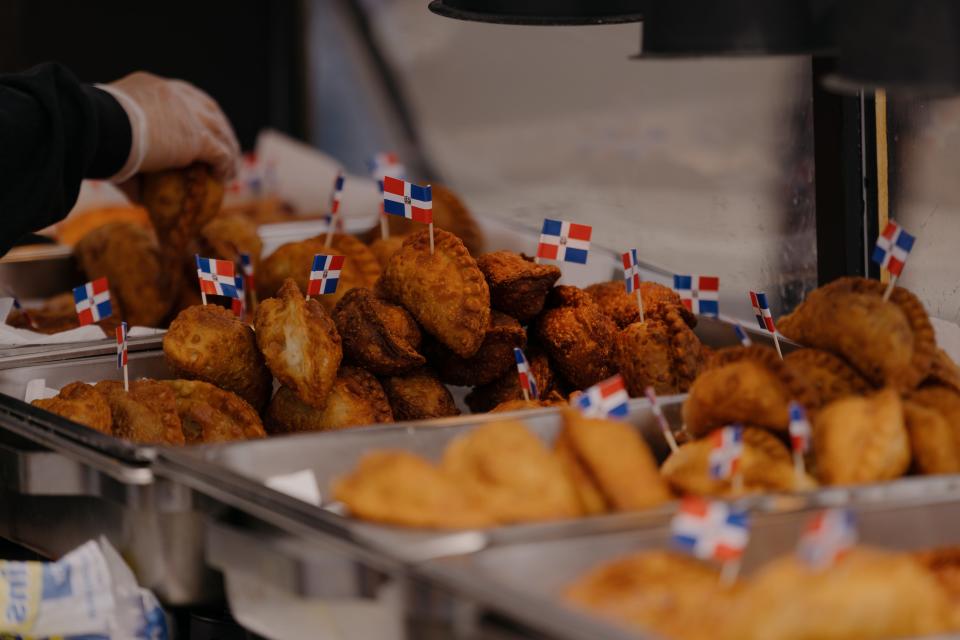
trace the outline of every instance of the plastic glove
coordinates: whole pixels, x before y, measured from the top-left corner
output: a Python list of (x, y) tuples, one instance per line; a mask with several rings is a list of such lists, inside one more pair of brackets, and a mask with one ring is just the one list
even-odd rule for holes
[(98, 86), (115, 97), (124, 109), (130, 119), (132, 134), (131, 152), (126, 164), (111, 181), (121, 183), (138, 173), (183, 167), (195, 162), (210, 163), (219, 179), (229, 180), (234, 176), (240, 152), (239, 144), (229, 122), (218, 105), (210, 96), (187, 82), (162, 78), (146, 72), (136, 72), (110, 84)]

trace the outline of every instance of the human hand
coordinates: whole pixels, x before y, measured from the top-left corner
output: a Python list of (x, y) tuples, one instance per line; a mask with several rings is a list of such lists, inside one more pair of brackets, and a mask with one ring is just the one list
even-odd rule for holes
[(206, 93), (184, 81), (167, 79), (145, 72), (136, 72), (110, 84), (98, 86), (117, 99), (130, 119), (132, 134), (131, 152), (126, 164), (112, 180), (117, 183), (125, 182), (137, 173), (184, 167), (195, 162), (209, 163), (218, 179), (228, 180), (234, 176), (240, 151), (239, 144), (229, 122), (217, 103)]

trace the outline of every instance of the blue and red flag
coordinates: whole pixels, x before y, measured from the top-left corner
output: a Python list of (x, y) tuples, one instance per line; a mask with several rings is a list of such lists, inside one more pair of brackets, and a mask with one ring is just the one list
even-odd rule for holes
[(629, 396), (622, 377), (618, 374), (584, 390), (575, 400), (575, 406), (586, 416), (590, 417), (623, 419), (627, 416), (629, 408)]
[(121, 369), (128, 364), (128, 352), (127, 331), (128, 327), (127, 322), (123, 321), (116, 329), (117, 357), (117, 368)]
[(627, 294), (632, 293), (640, 288), (640, 273), (638, 261), (638, 253), (637, 249), (632, 249), (622, 254), (622, 260), (624, 272), (625, 283)]
[(590, 247), (592, 232), (592, 226), (549, 219), (545, 219), (543, 225), (537, 251), (538, 258), (581, 264), (586, 264)]
[(333, 255), (315, 254), (313, 261), (307, 291), (307, 296), (330, 294), (335, 293), (338, 285), (345, 257), (340, 255)]
[(732, 425), (712, 432), (710, 438), (712, 446), (708, 458), (710, 476), (715, 479), (724, 480), (731, 478), (739, 471), (742, 459), (743, 449), (743, 428), (739, 425)]
[(241, 270), (242, 270), (244, 282), (244, 289), (250, 291), (255, 290), (255, 269), (250, 253), (240, 253)]
[(678, 512), (673, 518), (671, 527), (673, 541), (681, 548), (698, 558), (727, 562), (741, 557), (749, 541), (749, 518), (746, 512), (732, 509), (727, 503), (710, 501), (699, 497), (687, 497), (682, 500)]
[(906, 261), (915, 241), (915, 237), (908, 233), (896, 222), (890, 221), (878, 238), (872, 256), (872, 260), (883, 268), (887, 268), (891, 275), (897, 276), (901, 274)]
[(858, 536), (854, 514), (846, 509), (827, 509), (816, 514), (808, 523), (799, 541), (797, 551), (798, 555), (803, 562), (817, 569), (825, 569), (840, 559), (856, 545)]
[(80, 326), (96, 323), (112, 315), (112, 307), (109, 286), (107, 278), (102, 277), (74, 288), (73, 293), (76, 311)]
[(404, 178), (406, 173), (405, 166), (401, 163), (397, 154), (393, 152), (378, 152), (367, 162), (371, 177), (379, 182), (382, 190), (383, 186), (383, 179), (387, 176), (391, 176), (397, 178)]
[(536, 381), (532, 373), (528, 362), (522, 349), (518, 348), (514, 348), (515, 359), (521, 388), (525, 390), (530, 399), (538, 399), (539, 395)]
[(402, 217), (430, 225), (433, 221), (431, 185), (421, 186), (390, 176), (384, 176), (383, 195), (384, 213)]
[(719, 277), (699, 275), (674, 275), (674, 289), (680, 297), (683, 304), (687, 309), (696, 314), (715, 317), (719, 315)]
[(201, 257), (197, 254), (195, 257), (201, 292), (205, 294), (220, 295), (235, 298), (240, 297), (236, 287), (235, 270), (235, 264), (232, 261)]
[(799, 402), (791, 401), (789, 404), (789, 432), (792, 450), (801, 454), (809, 452), (811, 444), (812, 429), (803, 407)]
[(751, 303), (760, 329), (765, 329), (771, 333), (775, 333), (776, 329), (771, 310), (770, 310), (766, 294), (762, 292), (749, 291)]

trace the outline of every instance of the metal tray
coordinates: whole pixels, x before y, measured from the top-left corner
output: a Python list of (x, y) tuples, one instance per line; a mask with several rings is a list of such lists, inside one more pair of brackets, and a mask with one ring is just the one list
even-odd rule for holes
[[(672, 547), (669, 526), (625, 532), (618, 532), (572, 538), (522, 543), (489, 549), (473, 554), (430, 561), (415, 568), (417, 574), (458, 593), (462, 596), (554, 638), (566, 640), (625, 639), (644, 635), (564, 605), (560, 599), (561, 589), (595, 566), (634, 552)], [(941, 496), (907, 506), (871, 504), (855, 506), (861, 543), (906, 551), (960, 544), (960, 500), (946, 500)], [(792, 552), (810, 512), (803, 511), (755, 517), (743, 565), (745, 575), (777, 557)]]

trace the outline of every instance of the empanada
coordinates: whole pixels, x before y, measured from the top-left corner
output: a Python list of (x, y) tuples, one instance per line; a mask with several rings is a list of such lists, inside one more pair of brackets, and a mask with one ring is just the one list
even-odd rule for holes
[(425, 341), (424, 350), (441, 381), (447, 384), (461, 386), (472, 386), (489, 384), (515, 368), (514, 349), (526, 347), (526, 333), (517, 320), (501, 312), (492, 311), (490, 322), (481, 345), (474, 355), (468, 358), (462, 358), (434, 340)]
[(524, 255), (509, 251), (498, 251), (480, 256), (476, 261), (490, 287), (491, 308), (512, 316), (522, 323), (530, 322), (543, 308), (547, 294), (561, 276), (561, 270), (554, 265), (538, 264)]
[(337, 304), (332, 314), (342, 341), (345, 358), (377, 375), (397, 375), (417, 368), (426, 363), (425, 357), (418, 352), (423, 337), (413, 317), (401, 306), (392, 304), (375, 296), (369, 288), (357, 287), (346, 293)]
[(430, 253), (429, 230), (424, 230), (408, 237), (400, 249), (392, 257), (378, 283), (377, 292), (405, 307), (426, 331), (457, 355), (467, 358), (475, 354), (480, 347), (487, 330), (491, 313), (489, 290), (481, 272), (459, 238), (450, 233), (440, 230), (434, 230), (434, 254)]
[(813, 410), (830, 403), (837, 399), (851, 395), (862, 395), (870, 392), (873, 388), (866, 379), (840, 357), (818, 349), (807, 348), (794, 351), (784, 356), (784, 363), (788, 369), (811, 388), (811, 404), (808, 408)]

